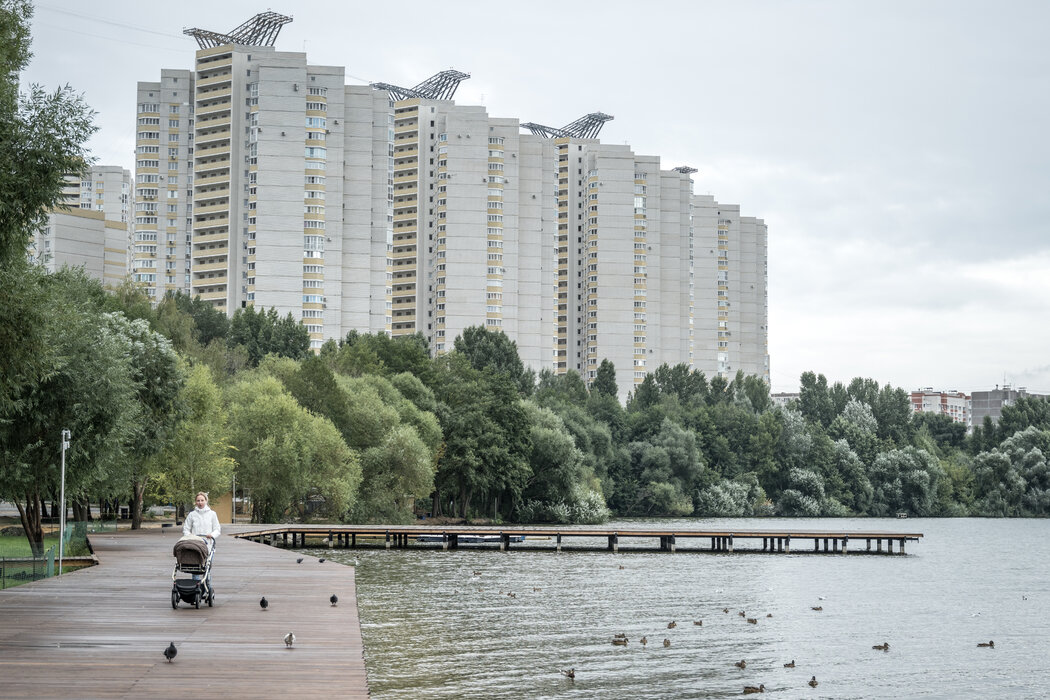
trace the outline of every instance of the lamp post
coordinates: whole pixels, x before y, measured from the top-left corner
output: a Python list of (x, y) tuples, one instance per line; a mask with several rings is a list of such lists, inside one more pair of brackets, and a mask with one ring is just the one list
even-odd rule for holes
[(61, 476), (60, 499), (61, 503), (60, 520), (59, 564), (58, 573), (61, 576), (63, 561), (65, 533), (66, 511), (66, 505), (64, 493), (65, 483), (65, 454), (66, 450), (70, 445), (71, 432), (67, 429), (61, 430)]

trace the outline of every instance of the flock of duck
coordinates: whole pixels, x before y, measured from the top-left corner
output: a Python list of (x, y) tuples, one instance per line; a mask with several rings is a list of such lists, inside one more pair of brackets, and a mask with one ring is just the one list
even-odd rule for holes
[[(612, 646), (627, 647), (630, 641), (625, 633), (615, 633), (611, 640)], [(766, 693), (766, 688), (764, 683), (757, 685), (744, 685), (743, 694)], [(748, 624), (758, 624), (758, 617), (748, 617), (747, 612), (742, 610), (737, 613), (739, 617), (744, 618)], [(560, 670), (560, 672), (569, 679), (574, 681), (576, 677), (576, 668)], [(873, 645), (872, 649), (889, 653), (890, 644), (884, 641), (880, 644)], [(741, 670), (746, 670), (748, 665), (746, 659), (742, 659), (733, 663), (735, 667)], [(815, 688), (820, 684), (815, 675), (812, 675), (807, 683), (811, 688)], [(994, 641), (977, 643), (978, 647), (994, 648)], [(797, 666), (793, 659), (782, 666), (786, 669), (793, 669)], [(666, 626), (669, 630), (678, 628), (677, 621), (671, 620)], [(637, 641), (645, 648), (648, 643), (647, 634)], [(670, 647), (672, 643), (670, 637), (664, 637), (663, 642), (663, 647)], [(703, 619), (693, 620), (693, 627), (703, 627)], [(811, 610), (818, 612), (823, 611), (823, 605), (811, 606)], [(729, 615), (731, 609), (727, 607), (722, 609), (722, 613)], [(772, 613), (766, 613), (765, 618), (773, 618)]]

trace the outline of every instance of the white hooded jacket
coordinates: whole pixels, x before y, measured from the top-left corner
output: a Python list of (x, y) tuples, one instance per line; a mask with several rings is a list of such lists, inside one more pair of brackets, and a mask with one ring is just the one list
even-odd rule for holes
[(207, 505), (203, 509), (195, 508), (188, 514), (184, 522), (183, 529), (183, 535), (211, 536), (213, 538), (217, 538), (220, 534), (220, 525), (216, 514)]

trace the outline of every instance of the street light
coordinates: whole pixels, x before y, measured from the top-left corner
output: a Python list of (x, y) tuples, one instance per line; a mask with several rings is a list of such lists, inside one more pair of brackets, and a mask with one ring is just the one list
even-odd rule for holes
[(63, 561), (65, 533), (66, 505), (64, 493), (65, 483), (65, 454), (66, 450), (70, 445), (71, 432), (67, 429), (62, 429), (61, 434), (61, 478), (60, 499), (61, 503), (60, 524), (59, 563), (58, 574), (61, 575)]

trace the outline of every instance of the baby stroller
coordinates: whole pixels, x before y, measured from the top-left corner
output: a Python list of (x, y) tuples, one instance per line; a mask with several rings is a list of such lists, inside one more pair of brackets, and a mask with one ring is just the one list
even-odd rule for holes
[[(173, 551), (176, 561), (172, 576), (173, 584), (171, 595), (171, 602), (174, 609), (178, 608), (180, 600), (199, 608), (202, 601), (206, 602), (210, 608), (213, 604), (214, 592), (211, 586), (210, 571), (214, 553), (214, 545), (209, 548), (204, 538), (190, 535), (177, 540)], [(177, 578), (179, 572), (192, 575), (192, 578)]]

